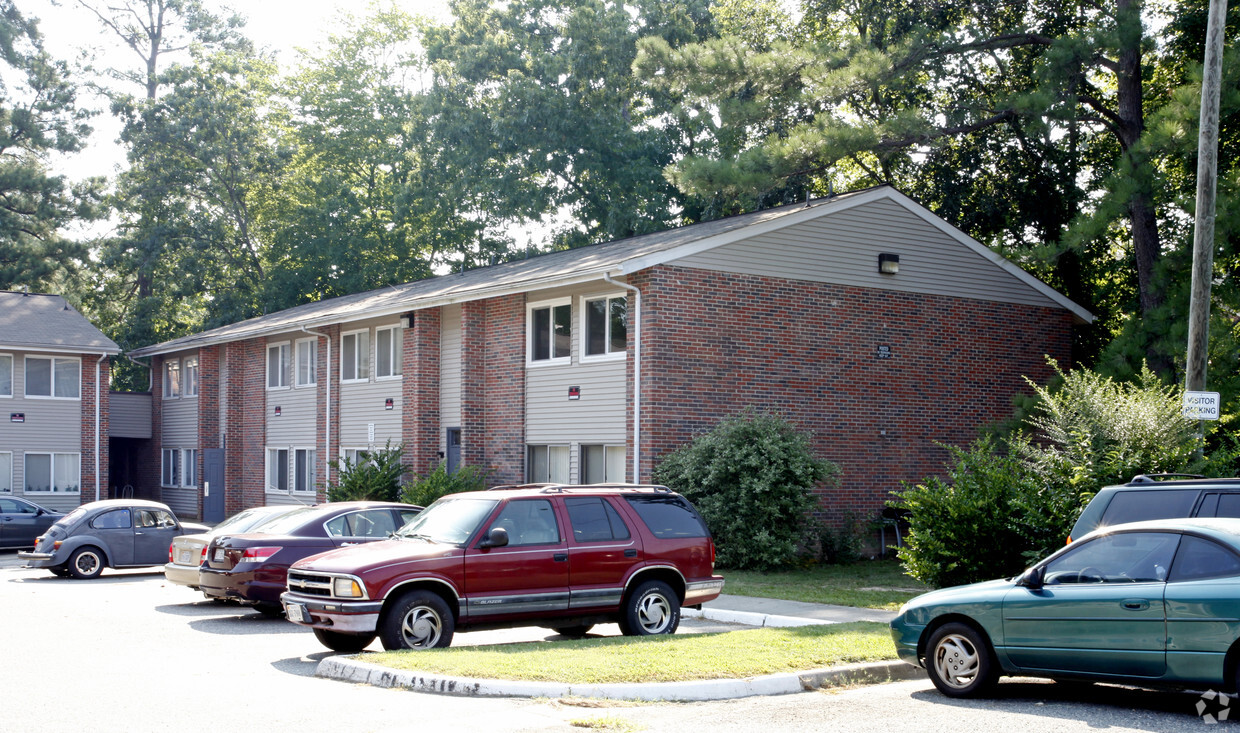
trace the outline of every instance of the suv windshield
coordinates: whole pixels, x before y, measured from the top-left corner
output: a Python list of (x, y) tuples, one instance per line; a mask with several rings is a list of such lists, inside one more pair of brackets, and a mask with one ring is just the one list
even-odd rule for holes
[(396, 533), (396, 538), (419, 538), (439, 543), (462, 544), (472, 535), (479, 525), (491, 512), (498, 503), (496, 499), (486, 499), (462, 497), (439, 499)]

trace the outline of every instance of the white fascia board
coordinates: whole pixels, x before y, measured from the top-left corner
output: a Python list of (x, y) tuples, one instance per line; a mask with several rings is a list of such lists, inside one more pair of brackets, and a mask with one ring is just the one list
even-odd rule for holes
[(20, 351), (26, 353), (34, 352), (79, 355), (89, 355), (112, 356), (121, 353), (119, 349), (102, 349), (95, 347), (51, 346), (43, 344), (37, 344), (5, 343), (0, 346), (0, 351)]

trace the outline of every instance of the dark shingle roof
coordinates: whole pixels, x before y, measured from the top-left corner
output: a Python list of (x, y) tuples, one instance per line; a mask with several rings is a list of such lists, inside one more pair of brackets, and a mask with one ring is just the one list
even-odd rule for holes
[(0, 291), (0, 348), (115, 354), (121, 352), (118, 346), (58, 295)]

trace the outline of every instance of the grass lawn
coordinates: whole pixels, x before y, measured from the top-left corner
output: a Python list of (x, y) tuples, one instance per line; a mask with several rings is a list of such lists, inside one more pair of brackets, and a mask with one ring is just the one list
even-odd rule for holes
[(789, 628), (764, 628), (723, 633), (641, 637), (612, 637), (419, 651), (384, 652), (364, 655), (360, 660), (397, 669), (464, 677), (559, 682), (577, 684), (733, 679), (783, 672), (798, 672), (851, 663), (897, 658), (887, 624), (858, 622), (843, 624)]
[(716, 570), (726, 579), (724, 592), (728, 594), (892, 610), (897, 610), (902, 603), (931, 589), (905, 574), (899, 561), (892, 559), (861, 561), (847, 565), (820, 565), (809, 569), (778, 572), (764, 572), (721, 569)]

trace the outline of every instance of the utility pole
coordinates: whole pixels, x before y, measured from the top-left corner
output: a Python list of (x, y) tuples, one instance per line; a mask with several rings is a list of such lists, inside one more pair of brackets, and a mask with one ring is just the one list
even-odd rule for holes
[(1209, 322), (1215, 226), (1218, 134), (1222, 56), (1227, 4), (1226, 0), (1210, 0), (1204, 60), (1199, 131), (1199, 152), (1193, 263), (1185, 387), (1187, 391), (1202, 391), (1206, 385)]

